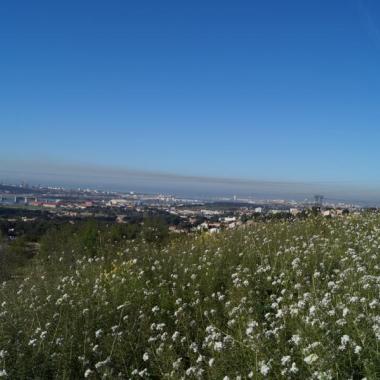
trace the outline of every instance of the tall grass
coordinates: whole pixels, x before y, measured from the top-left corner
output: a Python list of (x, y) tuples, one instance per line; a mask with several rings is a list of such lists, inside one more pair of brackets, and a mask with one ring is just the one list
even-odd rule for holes
[(138, 378), (155, 379), (242, 379), (281, 378), (308, 379), (380, 379), (380, 356), (379, 351), (380, 329), (379, 299), (380, 281), (380, 218), (374, 214), (333, 219), (312, 218), (304, 221), (262, 223), (250, 228), (213, 235), (201, 234), (174, 240), (163, 247), (136, 240), (92, 256), (80, 247), (35, 257), (23, 280), (4, 282), (0, 288), (0, 376), (16, 379)]

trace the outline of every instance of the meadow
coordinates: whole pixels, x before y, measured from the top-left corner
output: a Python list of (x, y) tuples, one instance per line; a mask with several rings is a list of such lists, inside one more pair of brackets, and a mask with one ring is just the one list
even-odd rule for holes
[(305, 220), (261, 222), (251, 227), (212, 235), (204, 233), (170, 239), (165, 243), (146, 242), (142, 237), (117, 243), (108, 241), (90, 249), (86, 244), (71, 244), (69, 240), (50, 237), (57, 243), (43, 246), (40, 253), (25, 266), (17, 277), (4, 282), (0, 285), (0, 377), (12, 379), (237, 379), (380, 379), (380, 298), (380, 217), (374, 213), (330, 219), (311, 217)]

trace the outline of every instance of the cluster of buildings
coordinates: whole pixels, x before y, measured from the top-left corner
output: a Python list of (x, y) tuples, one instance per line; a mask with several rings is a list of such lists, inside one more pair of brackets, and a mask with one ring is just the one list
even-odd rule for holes
[(67, 190), (60, 188), (30, 188), (26, 186), (16, 187), (0, 185), (0, 205), (12, 205), (44, 210), (48, 210), (58, 216), (75, 217), (83, 217), (104, 215), (113, 218), (118, 223), (124, 223), (128, 220), (127, 215), (157, 215), (165, 217), (172, 232), (205, 231), (216, 233), (223, 229), (230, 229), (253, 223), (258, 218), (283, 217), (296, 217), (304, 214), (312, 210), (326, 217), (334, 217), (343, 215), (349, 212), (358, 212), (358, 206), (341, 204), (335, 205), (328, 205), (320, 195), (316, 196), (314, 202), (303, 202), (280, 200), (256, 201), (252, 199), (238, 199), (235, 195), (231, 198), (223, 198), (204, 200), (186, 199), (166, 194), (138, 194), (133, 192), (125, 193), (107, 192), (85, 189)]

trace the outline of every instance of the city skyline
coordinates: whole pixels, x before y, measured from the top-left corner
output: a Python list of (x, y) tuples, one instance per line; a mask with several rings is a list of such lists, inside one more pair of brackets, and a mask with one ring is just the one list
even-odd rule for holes
[(274, 181), (221, 177), (189, 176), (163, 172), (153, 172), (121, 168), (92, 165), (81, 165), (50, 161), (45, 162), (21, 161), (8, 160), (4, 166), (8, 170), (0, 169), (0, 181), (16, 184), (27, 183), (34, 185), (54, 186), (72, 188), (88, 188), (103, 190), (127, 192), (131, 191), (153, 193), (170, 193), (183, 196), (210, 198), (237, 195), (241, 197), (252, 197), (258, 199), (292, 199), (300, 201), (307, 199), (311, 200), (315, 194), (323, 193), (327, 199), (335, 201), (345, 201), (369, 205), (380, 205), (380, 197), (376, 187), (368, 187), (358, 186), (354, 183), (333, 181), (316, 182)]

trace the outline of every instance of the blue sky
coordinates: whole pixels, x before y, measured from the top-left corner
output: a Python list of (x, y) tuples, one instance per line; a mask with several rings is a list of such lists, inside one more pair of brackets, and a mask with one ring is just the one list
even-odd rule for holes
[(374, 0), (204, 1), (16, 1), (0, 3), (0, 171), (12, 170), (22, 162), (35, 162), (35, 167), (46, 161), (70, 165), (90, 165), (192, 176), (236, 178), (263, 180), (340, 183), (380, 189), (379, 167), (380, 113), (380, 3)]

